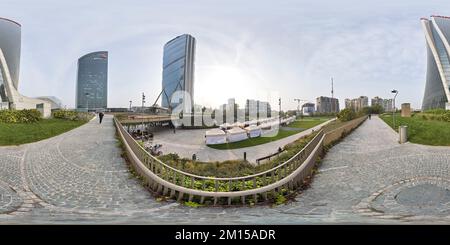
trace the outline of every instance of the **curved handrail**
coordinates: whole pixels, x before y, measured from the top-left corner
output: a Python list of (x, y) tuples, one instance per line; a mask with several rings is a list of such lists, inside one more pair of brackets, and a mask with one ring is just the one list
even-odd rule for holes
[[(149, 153), (128, 134), (129, 133), (125, 131), (132, 140), (136, 142), (139, 147), (146, 155), (166, 168), (167, 168), (180, 174), (198, 179), (216, 181), (231, 181), (251, 179), (257, 177), (259, 177), (277, 170), (283, 167), (288, 164), (301, 154), (314, 142), (324, 133), (322, 128), (313, 139), (304, 146), (302, 150), (297, 153), (289, 159), (283, 163), (276, 166), (268, 170), (263, 171), (255, 174), (245, 176), (235, 177), (228, 177), (224, 178), (204, 176), (197, 175), (182, 171), (173, 167), (168, 165), (157, 158), (153, 156)], [(115, 123), (117, 123), (119, 127), (122, 127), (121, 123), (115, 118), (114, 119)]]
[[(257, 188), (247, 190), (228, 192), (207, 191), (189, 188), (172, 183), (162, 178), (147, 168), (145, 166), (141, 161), (140, 163), (138, 156), (132, 151), (130, 145), (125, 147), (130, 148), (132, 156), (138, 163), (141, 167), (141, 170), (145, 172), (149, 176), (151, 176), (153, 180), (162, 185), (170, 189), (177, 191), (181, 193), (185, 193), (191, 195), (215, 197), (239, 197), (253, 195), (262, 193), (267, 192), (285, 185), (297, 177), (305, 168), (310, 167), (304, 164), (300, 165), (297, 169), (282, 179), (268, 185)], [(321, 145), (326, 135), (322, 135), (319, 142), (314, 148), (313, 152), (317, 153), (317, 151)], [(305, 162), (312, 161), (316, 154), (310, 154)]]

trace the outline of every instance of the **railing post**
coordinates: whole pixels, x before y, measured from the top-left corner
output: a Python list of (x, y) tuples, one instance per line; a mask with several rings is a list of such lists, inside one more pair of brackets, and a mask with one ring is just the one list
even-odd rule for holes
[(215, 179), (214, 181), (215, 185), (215, 192), (218, 192), (218, 180)]
[(231, 192), (232, 190), (232, 181), (230, 178), (229, 183), (229, 190), (227, 191)]
[(263, 186), (265, 186), (267, 182), (266, 177), (266, 173), (264, 173), (262, 178), (264, 179), (262, 180)]
[(190, 188), (193, 189), (194, 183), (194, 177), (191, 176), (191, 179)]
[(274, 177), (275, 173), (274, 174), (275, 170), (272, 170), (271, 173), (271, 183), (274, 183), (275, 181)]

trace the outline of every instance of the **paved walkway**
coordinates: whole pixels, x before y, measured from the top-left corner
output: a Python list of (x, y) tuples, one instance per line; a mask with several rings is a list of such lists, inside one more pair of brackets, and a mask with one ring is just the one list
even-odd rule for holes
[(336, 223), (450, 223), (450, 148), (422, 146), (408, 143), (400, 146), (397, 142), (397, 135), (377, 117), (368, 120), (340, 143), (332, 148), (324, 159), (310, 188), (299, 195), (294, 202), (272, 208), (265, 206), (238, 208), (189, 208), (173, 202), (156, 202), (128, 172), (125, 163), (121, 158), (111, 118), (106, 116), (102, 125), (94, 121), (62, 135), (43, 141), (16, 147), (0, 147), (0, 224), (13, 223), (135, 223), (158, 224), (273, 224)]
[(247, 160), (252, 163), (256, 164), (256, 159), (267, 156), (273, 153), (276, 153), (279, 147), (282, 147), (304, 136), (311, 134), (313, 130), (317, 131), (323, 126), (332, 121), (330, 120), (312, 128), (284, 138), (279, 140), (256, 146), (227, 150), (219, 150), (211, 148), (205, 145), (205, 140), (204, 136), (207, 129), (189, 130), (177, 130), (175, 135), (172, 130), (163, 130), (155, 132), (153, 143), (162, 145), (161, 149), (164, 154), (175, 153), (183, 157), (191, 158), (194, 153), (200, 161), (208, 161), (206, 162), (243, 159), (244, 152), (247, 152)]

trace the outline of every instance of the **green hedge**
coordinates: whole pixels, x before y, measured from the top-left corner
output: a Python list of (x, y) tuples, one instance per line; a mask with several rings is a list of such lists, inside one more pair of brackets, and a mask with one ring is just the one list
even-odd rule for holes
[(85, 112), (81, 112), (66, 110), (57, 110), (52, 113), (53, 118), (63, 119), (67, 120), (78, 121), (86, 121), (91, 119), (92, 118), (92, 114)]
[(0, 110), (0, 122), (3, 123), (31, 123), (38, 122), (41, 118), (41, 114), (38, 110), (34, 109), (26, 109), (22, 110)]

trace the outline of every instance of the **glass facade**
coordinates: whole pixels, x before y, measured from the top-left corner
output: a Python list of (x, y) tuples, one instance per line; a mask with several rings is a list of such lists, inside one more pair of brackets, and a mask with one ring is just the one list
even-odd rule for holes
[(172, 101), (172, 95), (177, 91), (185, 91), (191, 96), (191, 105), (193, 105), (193, 94), (194, 72), (195, 41), (195, 38), (188, 34), (184, 34), (173, 39), (164, 45), (163, 63), (162, 86), (162, 107), (173, 109), (184, 101), (184, 97), (177, 101)]
[[(14, 21), (0, 17), (0, 48), (2, 51), (5, 58), (8, 69), (12, 80), (12, 84), (16, 90), (18, 89), (19, 75), (20, 62), (21, 44), (21, 25)], [(10, 100), (7, 96), (5, 84), (6, 82), (3, 77), (3, 73), (6, 67), (0, 67), (0, 102), (10, 102)], [(2, 65), (0, 62), (0, 66)]]
[(427, 40), (427, 70), (426, 83), (422, 108), (424, 110), (439, 108), (445, 108), (450, 96), (450, 60), (449, 51), (446, 47), (446, 43), (448, 43), (448, 37), (450, 37), (450, 17), (432, 16), (431, 20), (426, 19), (422, 19)]
[(92, 110), (107, 109), (107, 95), (108, 65), (108, 52), (104, 51), (87, 54), (78, 60), (77, 83), (76, 108), (82, 110)]

